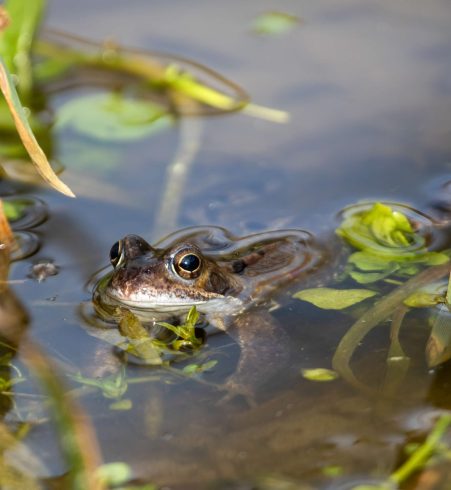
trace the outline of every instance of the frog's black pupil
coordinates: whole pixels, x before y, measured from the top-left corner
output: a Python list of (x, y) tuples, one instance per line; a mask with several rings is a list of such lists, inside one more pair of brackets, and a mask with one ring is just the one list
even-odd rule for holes
[(197, 270), (200, 264), (200, 260), (198, 256), (193, 254), (187, 254), (180, 260), (179, 265), (183, 270), (190, 272)]
[(115, 266), (119, 260), (120, 254), (120, 243), (118, 240), (112, 247), (110, 251), (110, 260), (113, 266)]

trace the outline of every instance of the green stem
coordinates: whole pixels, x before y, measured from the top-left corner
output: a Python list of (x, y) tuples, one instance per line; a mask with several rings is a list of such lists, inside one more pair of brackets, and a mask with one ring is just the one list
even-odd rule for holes
[(423, 467), (436, 449), (441, 439), (445, 433), (448, 427), (451, 423), (451, 414), (447, 414), (440, 417), (431, 433), (428, 436), (425, 441), (409, 458), (403, 465), (390, 476), (390, 480), (398, 485), (409, 477), (413, 473)]
[(368, 386), (360, 382), (355, 376), (350, 366), (351, 359), (356, 349), (367, 334), (380, 323), (389, 317), (402, 302), (406, 298), (418, 289), (424, 285), (438, 280), (450, 272), (450, 264), (448, 263), (442, 265), (429, 268), (417, 275), (379, 301), (355, 322), (342, 338), (336, 350), (332, 361), (333, 367), (346, 381), (363, 391), (372, 393)]
[[(36, 52), (41, 55), (63, 61), (66, 66), (75, 65), (83, 65), (101, 69), (119, 72), (141, 78), (155, 86), (172, 90), (196, 101), (222, 111), (232, 111), (239, 110), (247, 104), (249, 99), (246, 93), (236, 85), (209, 69), (195, 63), (176, 59), (173, 65), (168, 67), (162, 64), (156, 59), (152, 57), (152, 52), (148, 55), (125, 51), (114, 48), (102, 47), (89, 43), (85, 44), (97, 50), (92, 53), (79, 51), (72, 48), (57, 44), (51, 41), (39, 40), (36, 45)], [(233, 96), (224, 93), (198, 81), (184, 72), (178, 67), (177, 63), (192, 65), (194, 69), (201, 70), (209, 77), (221, 83), (234, 92)]]

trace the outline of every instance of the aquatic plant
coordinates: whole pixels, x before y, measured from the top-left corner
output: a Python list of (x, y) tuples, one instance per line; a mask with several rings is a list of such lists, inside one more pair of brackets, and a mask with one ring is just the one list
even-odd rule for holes
[[(392, 317), (391, 340), (387, 358), (387, 370), (383, 391), (386, 395), (393, 394), (405, 375), (410, 362), (399, 341), (399, 332), (403, 319), (410, 307), (430, 308), (432, 331), (426, 347), (427, 362), (431, 367), (449, 359), (451, 355), (450, 317), (449, 312), (449, 283), (437, 282), (450, 273), (450, 251), (429, 251), (427, 238), (435, 224), (425, 215), (413, 212), (410, 208), (400, 205), (391, 205), (375, 202), (347, 207), (341, 214), (342, 221), (335, 232), (356, 250), (347, 257), (341, 280), (351, 279), (359, 284), (371, 284), (373, 289), (313, 288), (296, 292), (294, 297), (324, 309), (344, 310), (363, 301), (373, 301), (374, 305), (361, 314), (339, 343), (332, 361), (334, 369), (347, 381), (362, 390), (372, 392), (368, 387), (357, 379), (350, 366), (350, 361), (357, 347), (369, 332), (386, 319)], [(399, 286), (386, 294), (386, 285)], [(436, 305), (444, 305), (442, 310), (437, 310)]]

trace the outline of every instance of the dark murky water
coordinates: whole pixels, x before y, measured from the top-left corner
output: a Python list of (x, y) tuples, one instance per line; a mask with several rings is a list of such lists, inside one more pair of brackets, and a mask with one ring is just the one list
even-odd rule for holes
[[(194, 131), (201, 139), (185, 188), (177, 226), (209, 224), (225, 227), (238, 234), (278, 228), (304, 228), (324, 237), (336, 227), (335, 215), (342, 207), (362, 199), (402, 201), (427, 212), (451, 176), (451, 8), (446, 0), (383, 1), (247, 2), (154, 1), (115, 2), (103, 0), (58, 1), (51, 5), (48, 24), (99, 39), (112, 35), (123, 44), (177, 53), (201, 61), (245, 87), (256, 102), (290, 112), (290, 124), (276, 124), (239, 114), (203, 119), (186, 118), (176, 127), (139, 142), (104, 145), (79, 137), (76, 151), (70, 134), (63, 133), (57, 144), (57, 156), (68, 167), (63, 177), (80, 197), (73, 201), (39, 188), (24, 188), (24, 194), (40, 196), (49, 206), (51, 218), (37, 229), (44, 245), (37, 254), (14, 265), (11, 278), (20, 281), (13, 287), (31, 317), (31, 334), (53, 356), (74, 370), (88, 362), (101, 341), (87, 334), (78, 305), (91, 299), (85, 284), (96, 270), (107, 264), (109, 247), (126, 233), (137, 233), (154, 242), (159, 237), (158, 213), (167, 167), (184, 132)], [(329, 367), (336, 345), (354, 320), (345, 314), (323, 311), (289, 298), (302, 284), (295, 284), (279, 297), (282, 307), (273, 314), (293, 341), (292, 366), (273, 381), (258, 407), (250, 409), (237, 400), (218, 407), (219, 392), (194, 381), (177, 379), (156, 369), (130, 365), (126, 368), (130, 378), (156, 374), (159, 380), (129, 385), (125, 398), (133, 401), (131, 410), (110, 410), (111, 401), (95, 390), (80, 397), (95, 425), (105, 460), (130, 462), (137, 478), (167, 489), (247, 489), (342, 488), (387, 477), (399, 463), (405, 443), (425, 436), (438, 412), (450, 409), (451, 363), (428, 371), (423, 350), (429, 333), (422, 315), (409, 315), (401, 335), (411, 361), (409, 372), (394, 398), (382, 401), (363, 394), (339, 380), (321, 384), (305, 380), (298, 374), (301, 368)], [(362, 381), (376, 389), (381, 380), (388, 344), (388, 324), (370, 333), (352, 363)], [(259, 12), (276, 8), (302, 16), (304, 23), (284, 37), (264, 38), (249, 33), (250, 22)], [(47, 424), (36, 424), (27, 439), (32, 449), (44, 448), (47, 477), (64, 472), (53, 431)], [(204, 379), (221, 383), (233, 370), (239, 352), (226, 335), (214, 335), (207, 343), (219, 365)], [(50, 257), (60, 268), (59, 274), (40, 283), (26, 278), (32, 264)], [(342, 475), (336, 480), (324, 475), (324, 467), (341, 467)], [(59, 104), (66, 96), (60, 94), (52, 103)]]

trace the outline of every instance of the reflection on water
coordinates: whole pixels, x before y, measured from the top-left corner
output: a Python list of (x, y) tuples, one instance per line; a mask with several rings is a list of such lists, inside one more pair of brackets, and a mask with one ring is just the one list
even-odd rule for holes
[[(283, 0), (276, 5), (304, 18), (304, 25), (277, 39), (252, 37), (248, 24), (262, 10), (275, 8), (272, 2), (156, 2), (82, 1), (53, 3), (49, 18), (53, 25), (102, 37), (115, 33), (128, 45), (167, 50), (198, 59), (243, 85), (257, 101), (291, 112), (290, 124), (277, 125), (239, 115), (198, 120), (203, 126), (199, 147), (183, 190), (179, 226), (212, 224), (225, 227), (238, 234), (291, 227), (308, 229), (327, 240), (333, 235), (336, 213), (346, 205), (364, 199), (404, 202), (428, 214), (438, 201), (444, 216), (448, 212), (445, 182), (449, 182), (451, 114), (450, 90), (451, 10), (445, 1), (408, 2), (342, 0), (297, 4)], [(449, 362), (430, 370), (423, 354), (430, 331), (423, 311), (409, 312), (403, 323), (402, 342), (411, 362), (405, 378), (392, 399), (374, 399), (340, 380), (318, 384), (301, 377), (301, 369), (330, 366), (335, 347), (355, 320), (345, 314), (320, 310), (289, 297), (304, 286), (302, 280), (277, 296), (279, 307), (271, 313), (290, 341), (290, 366), (270, 380), (260, 403), (251, 409), (238, 398), (219, 406), (217, 387), (233, 373), (239, 360), (239, 347), (225, 334), (211, 335), (197, 356), (176, 362), (174, 368), (217, 360), (215, 367), (188, 378), (161, 368), (128, 364), (125, 371), (90, 386), (67, 380), (95, 424), (105, 461), (130, 462), (137, 481), (152, 481), (161, 487), (184, 490), (210, 488), (221, 489), (342, 488), (387, 477), (404, 458), (403, 448), (408, 442), (422, 441), (439, 414), (451, 409)], [(166, 170), (180, 139), (179, 128), (174, 127), (147, 140), (100, 148), (83, 139), (78, 155), (68, 133), (61, 133), (54, 152), (66, 166), (67, 182), (83, 195), (82, 181), (90, 183), (89, 195), (70, 202), (49, 191), (31, 189), (47, 202), (51, 217), (39, 228), (43, 247), (31, 258), (13, 264), (13, 290), (30, 314), (30, 334), (56, 358), (63, 371), (73, 374), (87, 365), (105, 343), (89, 335), (77, 312), (81, 303), (90, 301), (91, 292), (83, 288), (90, 275), (108, 262), (107, 252), (117, 239), (129, 233), (140, 234), (153, 243), (161, 237), (151, 236), (157, 217)], [(365, 338), (351, 364), (361, 381), (376, 389), (379, 385), (388, 350), (389, 325), (384, 323)], [(51, 477), (64, 471), (50, 425), (37, 417), (27, 441), (31, 450), (43, 452)], [(31, 266), (43, 258), (59, 265), (59, 274), (40, 283), (27, 278)], [(116, 364), (121, 354), (108, 345), (102, 362)], [(54, 105), (64, 103), (64, 94), (51, 99)], [(79, 18), (74, 11), (91, 13)]]

